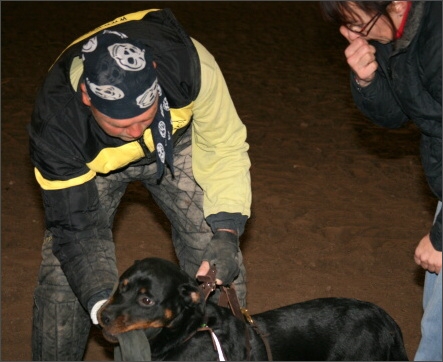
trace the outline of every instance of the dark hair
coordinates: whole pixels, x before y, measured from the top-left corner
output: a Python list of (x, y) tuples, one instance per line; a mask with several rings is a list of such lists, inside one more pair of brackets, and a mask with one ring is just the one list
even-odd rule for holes
[(349, 15), (358, 17), (355, 13), (354, 9), (356, 7), (360, 9), (368, 15), (375, 15), (376, 13), (380, 13), (387, 18), (391, 25), (393, 31), (395, 31), (395, 27), (389, 14), (387, 8), (393, 1), (326, 1), (320, 1), (320, 8), (325, 20), (335, 22), (341, 25), (349, 24)]

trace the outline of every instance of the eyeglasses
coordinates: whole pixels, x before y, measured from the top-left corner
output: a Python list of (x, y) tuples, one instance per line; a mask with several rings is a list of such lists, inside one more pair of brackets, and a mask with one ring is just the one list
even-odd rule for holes
[(345, 24), (346, 27), (351, 31), (364, 37), (368, 36), (370, 32), (376, 23), (379, 18), (381, 17), (382, 13), (378, 12), (375, 16), (371, 18), (369, 22), (363, 26), (356, 25), (352, 24)]

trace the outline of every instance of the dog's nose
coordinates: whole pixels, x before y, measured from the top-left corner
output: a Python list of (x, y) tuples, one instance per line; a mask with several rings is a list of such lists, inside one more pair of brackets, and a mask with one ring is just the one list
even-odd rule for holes
[(106, 309), (102, 309), (104, 310), (99, 311), (98, 315), (97, 315), (99, 323), (104, 326), (108, 325), (111, 321), (111, 319)]

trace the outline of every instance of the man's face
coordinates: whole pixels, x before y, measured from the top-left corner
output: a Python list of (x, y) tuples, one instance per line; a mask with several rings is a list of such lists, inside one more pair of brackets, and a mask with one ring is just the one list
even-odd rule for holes
[(152, 124), (158, 109), (158, 96), (151, 107), (145, 112), (135, 117), (126, 119), (114, 119), (109, 117), (102, 113), (92, 105), (87, 94), (84, 84), (81, 85), (82, 91), (82, 97), (83, 103), (89, 107), (95, 119), (104, 132), (110, 136), (119, 138), (128, 142), (139, 139), (147, 128)]

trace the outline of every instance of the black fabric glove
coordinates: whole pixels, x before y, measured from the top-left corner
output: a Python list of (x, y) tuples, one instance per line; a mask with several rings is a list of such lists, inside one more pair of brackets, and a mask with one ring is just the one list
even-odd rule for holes
[(234, 213), (221, 212), (209, 215), (206, 219), (211, 228), (214, 233), (219, 229), (231, 229), (236, 231), (239, 238), (243, 234), (247, 220), (248, 220), (248, 216), (244, 215), (240, 213)]
[(222, 281), (223, 285), (230, 285), (238, 275), (240, 271), (238, 264), (239, 240), (238, 236), (232, 232), (217, 230), (211, 240), (204, 252), (202, 260), (204, 261), (208, 261), (211, 266), (215, 264), (217, 272), (216, 278)]

